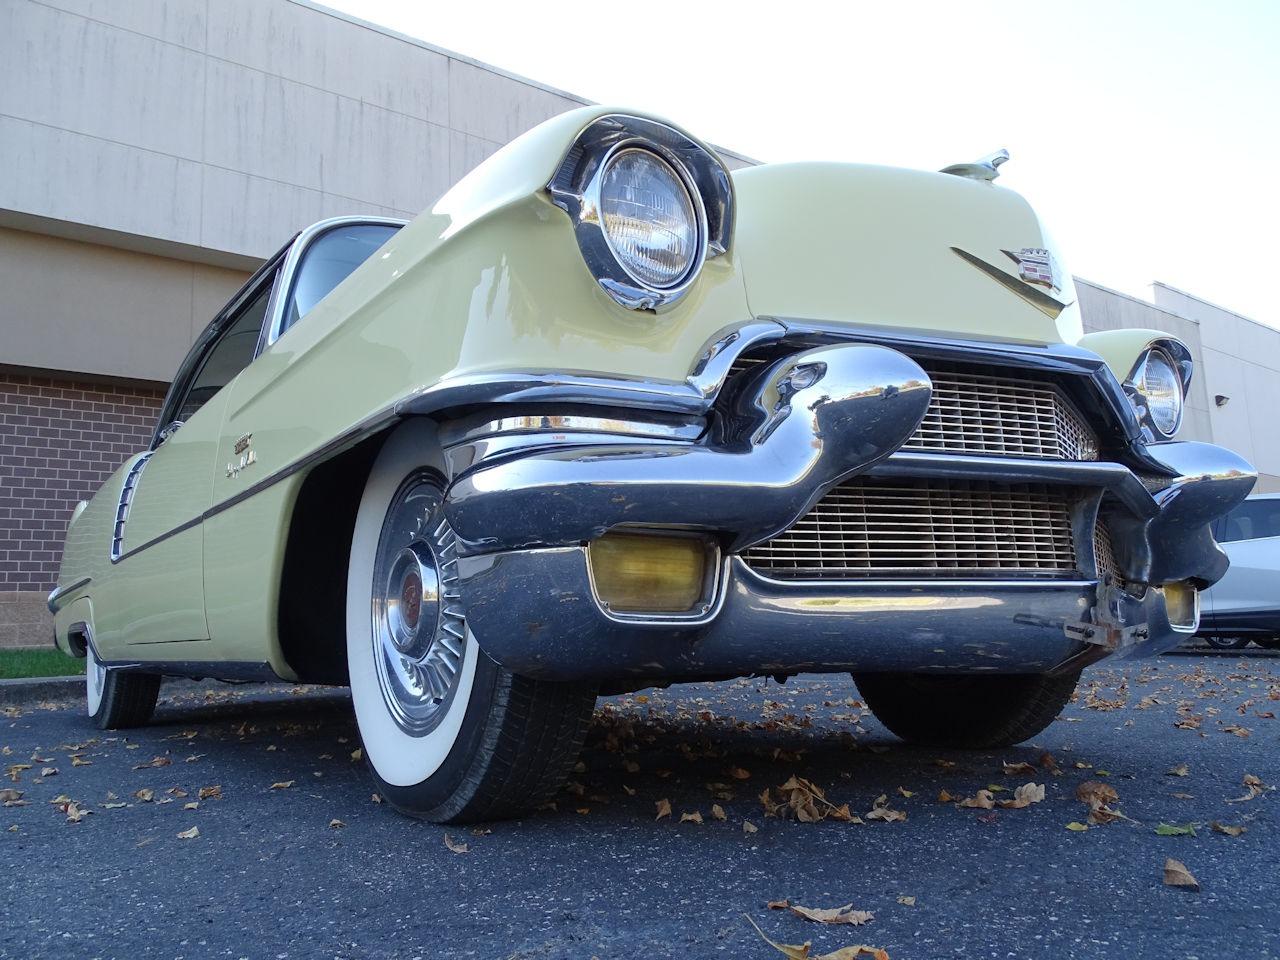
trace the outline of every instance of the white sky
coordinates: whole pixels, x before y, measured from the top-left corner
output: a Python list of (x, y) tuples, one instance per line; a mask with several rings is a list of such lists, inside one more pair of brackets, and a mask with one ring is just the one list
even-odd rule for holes
[(1280, 185), (1280, 0), (1106, 0), (969, 2), (711, 3), (640, 0), (633, 2), (413, 2), (409, 0), (327, 0), (329, 6), (595, 101), (655, 110), (706, 139), (760, 160), (833, 159), (934, 169), (1007, 147), (1012, 155), (999, 182), (1026, 195), (1053, 232), (1073, 273), (1145, 299), (1155, 279), (1280, 328)]

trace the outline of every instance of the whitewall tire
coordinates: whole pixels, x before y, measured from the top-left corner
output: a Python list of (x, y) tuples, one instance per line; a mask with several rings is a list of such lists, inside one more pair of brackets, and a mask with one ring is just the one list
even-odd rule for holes
[(458, 589), (454, 536), (442, 516), (446, 471), (433, 422), (419, 419), (406, 422), (388, 437), (374, 463), (359, 506), (349, 561), (346, 612), (348, 666), (354, 708), (367, 762), (384, 797), (405, 812), (442, 823), (511, 817), (551, 800), (574, 764), (594, 705), (594, 690), (577, 685), (544, 683), (513, 675), (486, 656), (467, 626), (465, 608)]
[(88, 716), (99, 729), (118, 729), (143, 725), (150, 720), (156, 705), (161, 679), (158, 675), (129, 671), (111, 670), (104, 666), (97, 655), (92, 644), (88, 642), (86, 653), (86, 705)]

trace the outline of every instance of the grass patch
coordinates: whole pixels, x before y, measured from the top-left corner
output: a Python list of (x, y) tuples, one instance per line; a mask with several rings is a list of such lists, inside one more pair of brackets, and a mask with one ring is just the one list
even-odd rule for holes
[(70, 657), (57, 650), (47, 649), (33, 650), (0, 650), (0, 679), (83, 675), (85, 668), (85, 659)]

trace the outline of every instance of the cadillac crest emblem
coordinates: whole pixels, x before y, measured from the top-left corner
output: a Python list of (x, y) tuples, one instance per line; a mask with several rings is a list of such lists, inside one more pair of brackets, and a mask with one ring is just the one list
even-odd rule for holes
[(1022, 248), (1016, 253), (1009, 250), (1002, 251), (1018, 265), (1020, 278), (1026, 282), (1048, 287), (1055, 292), (1060, 291), (1061, 287), (1059, 266), (1053, 254), (1047, 248)]

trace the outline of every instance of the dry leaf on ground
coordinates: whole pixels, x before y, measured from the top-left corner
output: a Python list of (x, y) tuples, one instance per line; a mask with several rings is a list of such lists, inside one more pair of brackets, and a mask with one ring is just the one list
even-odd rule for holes
[(963, 799), (959, 801), (959, 806), (967, 808), (988, 809), (993, 809), (995, 805), (993, 794), (988, 790), (978, 790), (975, 796)]
[(201, 787), (198, 792), (198, 799), (202, 800), (209, 799), (222, 799), (222, 789), (221, 784)]
[(1035, 774), (1039, 771), (1031, 764), (1027, 762), (1013, 762), (1003, 761), (1002, 766), (1003, 770), (1006, 775), (1011, 775), (1020, 773)]
[(1234, 837), (1238, 837), (1245, 832), (1247, 828), (1243, 826), (1226, 825), (1216, 821), (1211, 822), (1211, 829), (1215, 832)]
[(713, 819), (720, 821), (725, 821), (727, 816), (723, 808), (718, 804), (713, 804), (711, 808), (711, 815)]
[(852, 903), (836, 908), (814, 908), (797, 905), (788, 905), (791, 912), (805, 919), (819, 923), (836, 924), (863, 925), (874, 919), (874, 915), (871, 911), (854, 910)]
[(700, 811), (695, 811), (691, 812), (682, 812), (679, 822), (691, 822), (699, 824), (703, 823), (703, 818)]
[(1267, 788), (1261, 779), (1254, 775), (1250, 774), (1245, 774), (1242, 780), (1243, 785), (1247, 788), (1247, 793), (1239, 797), (1227, 800), (1228, 803), (1235, 803), (1249, 801), (1261, 795)]
[(743, 821), (743, 833), (752, 834), (758, 832), (758, 828), (750, 821)]
[(655, 820), (659, 820), (665, 817), (670, 817), (673, 813), (669, 799), (661, 799), (655, 802), (656, 812)]
[(912, 896), (897, 896), (897, 903), (907, 906), (916, 906), (916, 897)]
[(1164, 866), (1164, 885), (1185, 888), (1197, 892), (1201, 887), (1184, 863), (1169, 857)]
[(1189, 765), (1184, 763), (1171, 768), (1167, 771), (1166, 776), (1185, 777), (1189, 775)]
[(142, 788), (134, 792), (133, 797), (141, 802), (152, 802), (154, 798), (154, 790), (149, 788)]
[(196, 825), (186, 830), (178, 833), (176, 837), (183, 839), (194, 839), (200, 836), (199, 828)]
[(335, 829), (342, 828), (346, 826), (345, 822), (336, 818), (330, 819), (329, 826), (330, 828)]
[(873, 801), (872, 809), (864, 815), (867, 820), (879, 820), (885, 822), (904, 822), (908, 819), (906, 812), (889, 808), (887, 796), (882, 794)]
[(456, 854), (464, 854), (469, 852), (469, 847), (467, 843), (455, 841), (447, 832), (443, 837), (443, 842), (448, 849)]
[(1045, 796), (1045, 786), (1032, 783), (1027, 783), (1015, 789), (1013, 799), (999, 801), (999, 807), (1011, 809), (1020, 809), (1044, 800)]
[(291, 788), (296, 781), (292, 780), (288, 780), (286, 781), (281, 781), (273, 783), (270, 788), (272, 790), (279, 790)]
[(890, 960), (888, 953), (882, 949), (860, 944), (844, 947), (830, 953), (819, 955), (811, 955), (811, 943), (807, 941), (800, 945), (783, 944), (774, 941), (765, 934), (750, 916), (743, 915), (763, 940), (790, 960), (855, 960), (859, 957), (867, 956), (875, 960)]

